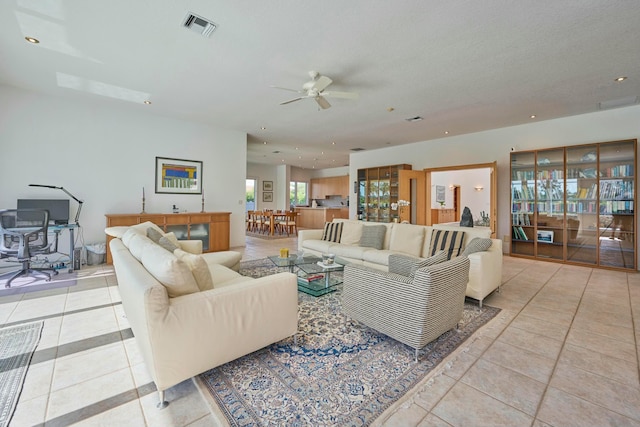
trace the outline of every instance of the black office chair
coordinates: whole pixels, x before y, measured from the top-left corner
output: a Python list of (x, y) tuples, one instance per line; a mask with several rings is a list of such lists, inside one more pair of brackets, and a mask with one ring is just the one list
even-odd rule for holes
[(48, 210), (28, 209), (0, 210), (0, 257), (16, 258), (18, 262), (22, 262), (22, 269), (12, 274), (5, 286), (7, 288), (11, 287), (11, 282), (19, 276), (28, 275), (43, 277), (49, 282), (52, 275), (46, 271), (52, 271), (54, 275), (58, 273), (54, 268), (37, 268), (31, 266), (31, 258), (37, 255), (51, 253), (48, 241), (48, 228), (49, 214)]

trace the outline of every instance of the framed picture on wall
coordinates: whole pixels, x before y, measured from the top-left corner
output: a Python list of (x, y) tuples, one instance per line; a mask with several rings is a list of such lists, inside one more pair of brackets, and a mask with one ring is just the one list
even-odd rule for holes
[(262, 198), (263, 202), (273, 202), (273, 192), (263, 192), (263, 196)]
[(190, 160), (159, 157), (156, 157), (155, 180), (155, 193), (178, 194), (202, 194), (202, 176), (203, 162)]
[(273, 191), (273, 181), (263, 181), (263, 191)]
[(445, 202), (445, 186), (436, 185), (436, 202)]

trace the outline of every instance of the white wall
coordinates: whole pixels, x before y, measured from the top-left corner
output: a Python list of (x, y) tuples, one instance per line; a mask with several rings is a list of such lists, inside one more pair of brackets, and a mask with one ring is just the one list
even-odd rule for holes
[[(155, 194), (155, 156), (203, 161), (203, 186), (205, 194), (205, 211), (231, 211), (231, 246), (245, 246), (244, 219), (246, 161), (246, 133), (212, 128), (211, 126), (151, 115), (144, 108), (154, 108), (140, 105), (140, 113), (128, 107), (119, 109), (117, 103), (106, 105), (47, 96), (0, 85), (0, 152), (3, 160), (0, 169), (0, 208), (15, 208), (17, 198), (67, 198), (61, 190), (29, 187), (30, 183), (62, 186), (84, 202), (80, 222), (86, 243), (105, 241), (105, 213), (135, 213), (141, 211), (142, 187), (146, 194), (146, 212), (170, 213), (173, 203), (181, 210), (201, 212), (201, 195), (183, 195)], [(77, 204), (71, 199), (71, 218), (75, 215)]]
[[(356, 180), (358, 169), (370, 167), (406, 163), (412, 165), (414, 170), (421, 170), (425, 168), (496, 162), (498, 166), (498, 225), (497, 234), (499, 239), (510, 235), (510, 153), (512, 146), (517, 151), (630, 139), (640, 139), (640, 106), (629, 107), (534, 123), (458, 136), (451, 136), (440, 139), (350, 154), (350, 181)], [(352, 199), (350, 205), (350, 216), (355, 218), (357, 206), (356, 200)]]

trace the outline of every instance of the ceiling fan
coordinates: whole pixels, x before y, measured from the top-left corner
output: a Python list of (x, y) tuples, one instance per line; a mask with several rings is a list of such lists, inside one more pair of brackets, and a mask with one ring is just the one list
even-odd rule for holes
[(326, 91), (327, 87), (333, 82), (329, 77), (321, 75), (316, 71), (310, 71), (309, 76), (313, 79), (303, 84), (302, 90), (291, 89), (275, 86), (270, 86), (274, 88), (296, 92), (304, 95), (280, 103), (280, 105), (284, 105), (308, 98), (313, 98), (323, 110), (331, 107), (331, 105), (325, 98), (329, 97), (347, 99), (357, 99), (359, 95), (354, 92)]

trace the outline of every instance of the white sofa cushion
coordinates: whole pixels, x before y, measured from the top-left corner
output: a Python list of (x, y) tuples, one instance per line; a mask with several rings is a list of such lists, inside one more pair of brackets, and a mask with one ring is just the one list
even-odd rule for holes
[(363, 259), (366, 252), (376, 250), (369, 247), (363, 247), (350, 245), (338, 244), (333, 243), (329, 248), (329, 253), (334, 253), (337, 257), (341, 257), (355, 259)]
[(174, 250), (174, 255), (188, 266), (197, 284), (200, 291), (204, 291), (215, 288), (214, 286), (208, 264), (201, 255), (191, 254), (179, 248)]
[(357, 245), (359, 244), (362, 233), (363, 224), (359, 222), (355, 221), (343, 221), (343, 226), (341, 238), (340, 243), (347, 245)]
[(152, 243), (144, 249), (141, 261), (146, 270), (154, 276), (167, 290), (168, 296), (172, 298), (193, 293), (199, 292), (199, 287), (194, 277), (186, 263), (180, 260), (173, 254), (158, 245)]
[(140, 234), (147, 235), (147, 230), (148, 228), (152, 228), (164, 235), (164, 230), (152, 222), (150, 221), (146, 221), (146, 222), (130, 226), (129, 228), (134, 230)]
[(128, 248), (132, 255), (140, 262), (142, 258), (142, 255), (146, 249), (147, 246), (152, 245), (157, 246), (154, 242), (145, 235), (139, 233), (135, 230), (128, 230), (123, 236), (122, 240), (124, 245)]
[(306, 240), (304, 243), (304, 248), (316, 251), (323, 253), (329, 253), (332, 245), (337, 245), (333, 242), (321, 240)]
[(419, 257), (422, 251), (422, 247), (424, 242), (425, 227), (411, 224), (394, 224), (391, 233), (389, 245), (389, 249), (393, 251), (400, 252)]

